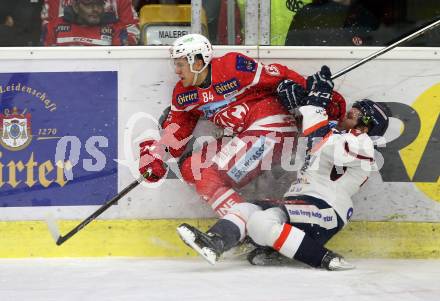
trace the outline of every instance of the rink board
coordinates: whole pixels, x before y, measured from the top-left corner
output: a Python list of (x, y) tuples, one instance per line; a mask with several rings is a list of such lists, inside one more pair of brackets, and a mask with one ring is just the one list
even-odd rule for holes
[[(0, 257), (119, 256), (194, 256), (178, 239), (175, 233), (176, 226), (185, 219), (205, 227), (212, 222), (213, 214), (211, 208), (202, 202), (193, 190), (176, 177), (170, 177), (160, 185), (141, 185), (101, 215), (98, 219), (61, 247), (54, 246), (43, 220), (49, 212), (60, 221), (61, 230), (65, 233), (138, 177), (137, 162), (139, 140), (157, 135), (157, 119), (168, 104), (177, 78), (170, 67), (168, 47), (67, 47), (0, 49), (0, 94), (3, 107), (12, 112), (13, 107), (32, 113), (32, 130), (33, 140), (12, 152), (0, 146)], [(378, 149), (386, 158), (383, 170), (375, 173), (354, 198), (354, 221), (329, 244), (346, 255), (357, 257), (438, 257), (439, 241), (437, 224), (440, 219), (440, 52), (437, 48), (398, 48), (335, 80), (335, 88), (345, 96), (349, 104), (360, 98), (369, 98), (390, 104), (396, 116), (391, 121), (386, 146)], [(266, 63), (282, 63), (305, 75), (316, 72), (322, 64), (327, 64), (335, 72), (380, 49), (357, 47), (221, 47), (214, 48), (216, 56), (235, 50)], [(59, 136), (70, 135), (77, 137), (81, 150), (73, 181), (65, 183), (59, 177), (53, 156), (57, 140), (49, 136), (56, 129)], [(18, 84), (36, 89), (36, 94), (7, 92), (16, 88)], [(85, 165), (96, 167), (100, 152), (104, 155), (106, 165), (98, 170), (85, 170)], [(281, 188), (270, 184), (260, 186), (253, 196)], [(216, 130), (202, 125), (199, 130), (208, 134)], [(51, 102), (42, 98), (44, 91)], [(176, 165), (170, 164), (172, 170), (176, 172)]]
[[(59, 219), (82, 219), (138, 177), (138, 143), (147, 137), (158, 135), (157, 120), (170, 101), (172, 88), (178, 79), (170, 65), (168, 46), (144, 47), (61, 47), (0, 49), (0, 95), (4, 109), (31, 112), (31, 129), (33, 138), (29, 145), (11, 152), (0, 147), (0, 206), (0, 220), (42, 220), (49, 212)], [(378, 148), (386, 162), (380, 172), (374, 172), (358, 194), (354, 196), (354, 220), (383, 221), (440, 222), (440, 72), (440, 51), (436, 48), (397, 48), (335, 80), (335, 88), (345, 96), (349, 104), (358, 99), (367, 97), (390, 105), (395, 115), (386, 134), (386, 145)], [(194, 191), (171, 174), (163, 184), (139, 187), (102, 215), (102, 219), (144, 219), (213, 218), (212, 209), (202, 204)], [(281, 63), (304, 75), (316, 72), (322, 64), (327, 64), (336, 72), (381, 48), (370, 47), (232, 47), (220, 46), (214, 48), (216, 57), (233, 50), (268, 63)], [(70, 183), (54, 182), (55, 148), (65, 134), (75, 137), (79, 153)], [(268, 187), (256, 188), (257, 198), (264, 198), (266, 193), (282, 187), (272, 182)], [(36, 95), (20, 92), (6, 92), (19, 84), (38, 90)], [(38, 93), (44, 93), (52, 102), (43, 99)], [(170, 163), (171, 169), (177, 173), (176, 164)], [(49, 136), (56, 130), (59, 137)], [(14, 176), (9, 170), (16, 166)], [(200, 126), (201, 133), (208, 127)], [(204, 135), (213, 134), (209, 130)]]
[[(0, 258), (45, 257), (83, 257), (116, 256), (143, 257), (191, 257), (197, 255), (183, 243), (176, 234), (176, 227), (184, 221), (206, 230), (215, 220), (209, 219), (174, 220), (101, 220), (93, 222), (59, 247), (57, 246), (50, 235), (44, 222), (36, 221), (12, 222), (0, 222)], [(440, 258), (440, 223), (378, 222), (358, 222), (354, 221), (331, 240), (327, 246), (332, 249), (352, 258)], [(61, 233), (65, 234), (81, 221), (63, 221), (59, 223)]]

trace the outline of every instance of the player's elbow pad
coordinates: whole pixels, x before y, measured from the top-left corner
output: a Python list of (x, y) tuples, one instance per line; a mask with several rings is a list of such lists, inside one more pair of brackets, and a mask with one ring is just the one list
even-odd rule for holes
[(328, 118), (325, 108), (318, 107), (311, 105), (305, 105), (307, 106), (300, 107), (299, 110), (301, 112), (303, 119), (303, 136), (307, 136), (316, 131), (322, 129), (320, 128), (328, 127)]

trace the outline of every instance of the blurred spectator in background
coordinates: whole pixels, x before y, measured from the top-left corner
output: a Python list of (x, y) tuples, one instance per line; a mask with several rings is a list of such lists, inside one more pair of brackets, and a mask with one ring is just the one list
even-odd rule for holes
[[(140, 33), (138, 23), (139, 22), (137, 14), (133, 7), (131, 0), (104, 0), (104, 11), (101, 18), (100, 25), (109, 25), (109, 26), (127, 34), (127, 38), (123, 45), (137, 45), (139, 42)], [(74, 24), (75, 13), (73, 9), (73, 5), (78, 0), (44, 0), (44, 5), (41, 11), (41, 16), (43, 31), (49, 22), (55, 20), (55, 22), (61, 18), (67, 22)]]
[(39, 45), (40, 30), (39, 26), (34, 25), (39, 23), (39, 16), (41, 9), (43, 0), (0, 0), (0, 46), (35, 46)]
[(0, 11), (0, 45), (1, 47), (6, 46), (18, 46), (16, 40), (16, 29), (14, 25), (14, 20), (10, 12), (4, 11)]
[(374, 40), (371, 33), (379, 27), (379, 21), (374, 14), (364, 7), (360, 1), (356, 0), (314, 0), (313, 2), (305, 6), (297, 12), (292, 22), (287, 35), (285, 45), (306, 46), (365, 46), (374, 44)]
[[(205, 9), (207, 15), (208, 21), (209, 39), (213, 44), (228, 45), (228, 29), (227, 0), (203, 0), (203, 5)], [(235, 25), (235, 33), (234, 38), (233, 45), (240, 45), (243, 43), (242, 26), (240, 11), (238, 6), (237, 1), (234, 1), (235, 11), (234, 19)]]
[[(440, 14), (440, 0), (386, 0), (363, 0), (363, 4), (380, 18), (381, 23), (379, 28), (376, 32), (374, 37), (377, 45), (389, 45), (419, 28), (425, 26), (429, 23), (438, 18)], [(407, 42), (401, 46), (410, 47), (421, 47), (425, 46), (436, 47), (440, 47), (440, 26)]]
[(72, 11), (62, 17), (57, 18), (48, 22), (45, 27), (42, 37), (43, 42), (45, 46), (99, 46), (122, 45), (129, 45), (129, 39), (126, 27), (118, 23), (113, 23), (103, 24), (105, 17), (105, 0), (73, 0), (71, 4)]

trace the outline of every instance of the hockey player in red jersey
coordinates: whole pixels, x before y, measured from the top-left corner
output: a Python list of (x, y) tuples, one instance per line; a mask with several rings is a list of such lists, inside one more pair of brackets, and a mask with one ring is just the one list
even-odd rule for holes
[[(104, 11), (100, 23), (105, 28), (109, 28), (104, 31), (115, 30), (125, 35), (122, 40), (110, 45), (137, 45), (140, 37), (139, 22), (137, 14), (130, 0), (104, 0)], [(68, 24), (75, 24), (75, 13), (73, 9), (73, 6), (76, 0), (44, 0), (43, 8), (41, 13), (42, 25), (42, 31), (43, 33), (47, 31), (46, 27), (52, 22), (51, 28), (55, 28), (58, 26), (52, 23), (55, 23), (61, 24), (64, 22)], [(80, 31), (76, 35), (82, 36), (85, 34)], [(105, 37), (108, 34), (104, 33)], [(96, 44), (101, 46), (101, 43)]]
[(355, 268), (341, 256), (324, 247), (325, 243), (345, 226), (353, 215), (353, 204), (351, 198), (367, 180), (370, 172), (376, 169), (374, 144), (370, 136), (383, 136), (388, 126), (390, 113), (381, 105), (373, 101), (366, 99), (356, 102), (335, 130), (329, 124), (326, 110), (333, 85), (330, 72), (326, 66), (311, 79), (315, 82), (307, 96), (297, 95), (301, 88), (294, 82), (285, 83), (282, 90), (291, 92), (280, 94), (281, 102), (289, 104), (291, 99), (296, 99), (302, 118), (302, 135), (306, 138), (307, 150), (298, 176), (284, 196), (284, 199), (277, 202), (258, 201), (253, 203), (240, 203), (231, 208), (228, 214), (240, 216), (240, 219), (231, 219), (226, 216), (218, 221), (206, 234), (187, 224), (183, 224), (178, 227), (178, 232), (184, 242), (199, 253), (213, 265), (221, 254), (234, 246), (247, 235), (260, 247), (249, 254), (248, 259), (252, 264), (269, 264), (282, 258), (295, 259), (314, 267), (320, 267), (330, 270), (344, 270)]
[[(199, 119), (208, 119), (234, 137), (228, 140), (219, 139), (207, 145), (201, 150), (186, 158), (181, 158), (180, 170), (184, 180), (195, 187), (198, 194), (209, 203), (213, 210), (223, 217), (230, 207), (243, 201), (237, 190), (266, 169), (280, 162), (283, 145), (286, 139), (291, 139), (293, 145), (296, 144), (297, 129), (294, 118), (278, 101), (275, 95), (276, 88), (284, 79), (291, 79), (306, 89), (306, 80), (296, 72), (278, 64), (264, 65), (240, 53), (230, 53), (218, 58), (212, 58), (212, 48), (210, 43), (203, 35), (189, 34), (176, 40), (171, 48), (171, 57), (174, 62), (175, 71), (180, 79), (173, 91), (171, 110), (163, 124), (163, 133), (161, 141), (147, 140), (141, 144), (139, 171), (143, 174), (150, 172), (146, 180), (152, 182), (157, 181), (166, 175), (167, 169), (164, 163), (168, 154), (177, 158), (181, 156), (192, 133)], [(345, 103), (342, 97), (335, 93), (333, 107), (341, 106), (341, 111), (345, 112)], [(240, 218), (231, 215), (231, 219)]]
[(126, 28), (116, 24), (101, 24), (104, 17), (105, 10), (104, 6), (105, 4), (104, 0), (72, 0), (72, 14), (69, 21), (61, 17), (53, 20), (48, 23), (42, 36), (43, 40), (45, 46), (94, 46), (129, 45), (129, 38)]

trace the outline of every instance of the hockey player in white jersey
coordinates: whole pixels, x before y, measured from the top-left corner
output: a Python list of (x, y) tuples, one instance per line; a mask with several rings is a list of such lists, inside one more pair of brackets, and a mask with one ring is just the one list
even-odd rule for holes
[(332, 128), (329, 124), (325, 108), (330, 100), (329, 96), (333, 87), (330, 70), (325, 65), (321, 71), (309, 78), (313, 83), (313, 87), (307, 96), (299, 98), (298, 87), (294, 82), (288, 81), (281, 83), (278, 91), (280, 100), (289, 110), (298, 109), (302, 116), (302, 133), (306, 140), (307, 148), (302, 167), (297, 178), (286, 193), (283, 200), (276, 202), (267, 202), (261, 201), (238, 204), (231, 208), (227, 214), (205, 233), (187, 224), (182, 224), (177, 230), (183, 241), (194, 249), (213, 265), (223, 253), (236, 245), (248, 235), (260, 247), (251, 252), (247, 259), (253, 264), (265, 264), (268, 260), (281, 257), (300, 261), (314, 267), (319, 267), (331, 270), (346, 270), (354, 267), (341, 256), (324, 247), (325, 243), (346, 225), (353, 214), (353, 203), (351, 198), (367, 180), (370, 172), (376, 168), (372, 136), (383, 136), (388, 126), (390, 112), (379, 103), (366, 99), (355, 102), (343, 121), (338, 124), (337, 128)]

